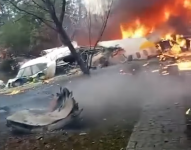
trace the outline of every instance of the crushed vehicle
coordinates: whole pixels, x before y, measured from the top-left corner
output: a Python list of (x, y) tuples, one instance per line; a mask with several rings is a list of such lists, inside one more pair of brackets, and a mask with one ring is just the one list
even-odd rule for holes
[(5, 87), (5, 83), (1, 80), (0, 81), (0, 89), (4, 88)]
[(35, 79), (39, 79), (43, 78), (46, 79), (54, 77), (56, 65), (55, 61), (51, 61), (51, 60), (45, 57), (39, 57), (35, 59), (33, 59), (27, 62), (22, 65), (21, 66), (15, 78), (13, 79), (9, 79), (5, 87), (8, 88), (20, 86), (28, 82), (34, 81), (32, 80)]
[(46, 132), (58, 130), (62, 129), (72, 123), (80, 120), (80, 115), (83, 110), (84, 109), (79, 109), (78, 103), (76, 101), (73, 96), (73, 93), (71, 92), (66, 88), (61, 88), (59, 93), (57, 93), (56, 105), (51, 109), (53, 110), (41, 109), (30, 109), (18, 111), (14, 113), (6, 118), (7, 122), (7, 127), (12, 130), (11, 131), (15, 132), (28, 133), (33, 133)]
[[(55, 76), (56, 72), (60, 67), (67, 66), (71, 63), (69, 62), (74, 62), (75, 60), (71, 54), (70, 49), (69, 51), (68, 47), (61, 46), (61, 47), (45, 50), (42, 51), (42, 56), (28, 61), (21, 65), (21, 66), (15, 78), (13, 79), (9, 79), (5, 87), (8, 88), (20, 86), (28, 82), (34, 81), (33, 80), (33, 79), (38, 80), (44, 78), (42, 79), (47, 79), (52, 78)], [(73, 42), (74, 47), (77, 48), (78, 46), (76, 42)]]

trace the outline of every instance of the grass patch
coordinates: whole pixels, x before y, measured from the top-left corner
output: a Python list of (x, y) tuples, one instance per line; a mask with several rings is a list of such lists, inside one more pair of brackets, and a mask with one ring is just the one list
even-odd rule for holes
[(130, 125), (125, 123), (118, 126), (119, 125), (111, 126), (106, 128), (103, 127), (95, 129), (82, 133), (76, 133), (66, 134), (60, 133), (41, 136), (36, 137), (14, 138), (9, 138), (4, 148), (2, 149), (7, 150), (24, 150), (22, 149), (29, 150), (117, 150), (124, 149), (127, 145), (128, 140), (131, 134), (134, 125)]

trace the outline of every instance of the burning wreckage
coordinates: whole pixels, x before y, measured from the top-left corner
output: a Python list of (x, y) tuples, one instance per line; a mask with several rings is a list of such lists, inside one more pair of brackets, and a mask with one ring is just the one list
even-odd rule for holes
[[(107, 48), (117, 45), (123, 50), (123, 55), (127, 62), (131, 62), (132, 66), (129, 71), (132, 73), (135, 72), (140, 72), (140, 70), (144, 70), (145, 66), (147, 66), (152, 65), (152, 61), (148, 61), (154, 58), (157, 60), (157, 63), (159, 66), (157, 70), (153, 70), (152, 72), (158, 72), (162, 75), (184, 75), (190, 72), (191, 70), (191, 62), (190, 39), (188, 36), (178, 35), (166, 35), (165, 38), (153, 37), (152, 33), (150, 36), (138, 38), (126, 38), (119, 40), (107, 41), (99, 42), (98, 45)], [(140, 67), (140, 62), (136, 64), (136, 60), (148, 60), (147, 64), (141, 65)]]
[(80, 115), (83, 110), (84, 109), (79, 109), (78, 104), (75, 100), (72, 93), (66, 88), (60, 88), (60, 93), (57, 93), (58, 99), (57, 97), (56, 102), (52, 110), (50, 111), (43, 109), (30, 109), (18, 111), (14, 113), (6, 118), (7, 122), (7, 127), (11, 129), (11, 131), (13, 131), (25, 133), (35, 133), (53, 131), (60, 129), (62, 129), (66, 126), (79, 119), (80, 121)]
[[(124, 56), (126, 59), (126, 61), (131, 62), (132, 66), (131, 68), (130, 66), (130, 71), (134, 70), (138, 70), (135, 72), (140, 72), (140, 70), (145, 70), (145, 67), (152, 65), (152, 61), (149, 60), (153, 59), (157, 59), (157, 66), (159, 66), (157, 70), (152, 70), (152, 72), (158, 72), (162, 75), (171, 75), (182, 76), (191, 74), (191, 46), (190, 48), (191, 42), (191, 36), (177, 35), (166, 35), (165, 38), (160, 38), (152, 39), (152, 35), (150, 38), (149, 36), (144, 38), (128, 38), (120, 40), (113, 41), (111, 42), (101, 42), (100, 44), (106, 47), (114, 44), (118, 44), (125, 52), (124, 51)], [(148, 60), (148, 61), (145, 65), (136, 64), (136, 60)]]
[(186, 36), (174, 35), (175, 36), (171, 36), (170, 39), (161, 41), (157, 44), (159, 51), (159, 56), (158, 54), (160, 65), (160, 67), (159, 72), (164, 75), (175, 75), (179, 76), (190, 75), (191, 73), (191, 61), (190, 38)]

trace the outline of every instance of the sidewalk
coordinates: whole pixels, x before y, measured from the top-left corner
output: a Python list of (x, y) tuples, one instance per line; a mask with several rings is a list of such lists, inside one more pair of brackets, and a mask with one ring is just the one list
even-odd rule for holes
[(183, 102), (180, 101), (181, 99), (179, 101), (173, 100), (160, 101), (150, 102), (143, 107), (142, 114), (140, 120), (136, 126), (135, 127), (130, 139), (126, 150), (186, 150), (191, 149), (191, 147), (189, 148), (188, 142), (185, 134), (184, 134), (186, 127), (185, 125), (184, 112)]

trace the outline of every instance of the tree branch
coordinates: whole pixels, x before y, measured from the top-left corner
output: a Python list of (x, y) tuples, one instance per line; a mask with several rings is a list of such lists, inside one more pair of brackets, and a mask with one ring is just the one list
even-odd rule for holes
[(63, 25), (63, 23), (65, 12), (66, 0), (63, 0), (62, 5), (60, 17), (60, 21)]
[[(107, 12), (106, 18), (103, 19), (103, 21), (104, 21), (100, 31), (100, 34), (93, 48), (94, 51), (98, 43), (101, 39), (105, 30), (106, 26), (107, 26), (107, 22), (110, 15), (112, 4), (113, 6), (113, 0), (112, 0), (110, 6), (109, 7), (108, 14)], [(92, 63), (93, 55), (91, 55), (91, 57), (89, 59), (89, 66), (91, 69)], [(91, 29), (90, 30), (91, 32)]]
[(46, 25), (52, 29), (56, 31), (57, 31), (57, 29), (53, 27), (45, 21), (47, 21), (47, 20), (43, 18), (39, 17), (39, 16), (25, 10), (24, 10), (17, 6), (14, 2), (10, 1), (9, 2), (10, 4), (14, 6), (14, 7), (20, 11), (32, 16), (38, 19), (44, 23)]
[(44, 3), (47, 7), (49, 11), (49, 13), (52, 19), (56, 25), (57, 26), (63, 27), (62, 26), (62, 25), (58, 19), (56, 13), (54, 6), (51, 2), (50, 0), (43, 0)]
[(49, 13), (52, 14), (50, 13), (55, 13), (56, 12), (55, 9), (54, 4), (49, 0), (42, 0), (48, 9)]
[(113, 6), (113, 0), (112, 0), (110, 5), (109, 8), (108, 12), (106, 16), (107, 17), (102, 20), (104, 21), (102, 27), (100, 31), (100, 34), (94, 46), (94, 50), (95, 48), (100, 40), (101, 40), (102, 37), (104, 32), (107, 25), (108, 19), (110, 15), (112, 4)]
[(76, 34), (77, 34), (77, 30), (74, 30), (73, 34), (71, 36), (71, 40), (73, 41)]
[(31, 1), (41, 9), (47, 12), (48, 12), (48, 10), (36, 2), (34, 1), (36, 0), (33, 0)]
[(91, 19), (90, 6), (88, 12), (89, 18), (88, 23), (89, 35), (88, 34), (89, 38), (90, 49), (91, 49), (91, 45), (92, 47), (91, 42), (91, 28), (92, 22), (91, 21), (92, 17)]

